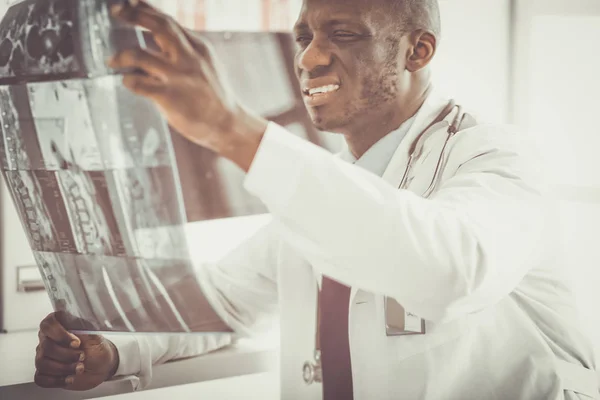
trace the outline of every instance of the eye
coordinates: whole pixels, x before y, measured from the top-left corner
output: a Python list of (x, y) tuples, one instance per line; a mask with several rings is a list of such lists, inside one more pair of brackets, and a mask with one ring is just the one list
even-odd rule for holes
[(295, 39), (297, 44), (304, 46), (308, 45), (311, 42), (312, 38), (310, 35), (297, 35)]
[(333, 32), (332, 37), (337, 40), (345, 41), (349, 41), (357, 39), (360, 36), (352, 32), (339, 30), (337, 30)]

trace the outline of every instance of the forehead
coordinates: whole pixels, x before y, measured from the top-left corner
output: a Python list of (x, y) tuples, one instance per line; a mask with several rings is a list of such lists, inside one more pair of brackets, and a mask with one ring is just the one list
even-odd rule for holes
[(347, 22), (359, 24), (367, 26), (376, 25), (380, 25), (386, 21), (386, 13), (384, 9), (385, 0), (304, 0), (300, 14), (297, 20), (296, 27), (300, 27), (308, 25), (316, 28), (334, 22)]

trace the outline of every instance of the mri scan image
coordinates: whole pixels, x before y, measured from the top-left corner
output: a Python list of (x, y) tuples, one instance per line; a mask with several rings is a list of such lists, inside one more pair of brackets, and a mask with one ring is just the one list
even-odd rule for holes
[[(4, 177), (12, 196), (13, 201), (19, 214), (26, 234), (29, 239), (32, 250), (54, 252), (74, 252), (76, 248), (71, 232), (66, 211), (61, 209), (60, 203), (51, 202), (57, 196), (58, 182), (50, 176), (37, 176), (36, 171), (24, 171), (5, 171)], [(49, 205), (45, 202), (50, 200)]]
[(69, 317), (69, 327), (76, 327), (80, 330), (92, 331), (97, 330), (100, 326), (98, 323), (100, 310), (91, 305), (82, 280), (78, 274), (72, 273), (76, 268), (76, 260), (74, 255), (51, 252), (34, 252), (34, 256), (43, 279), (52, 304), (55, 310)]
[[(210, 283), (199, 281), (190, 250), (187, 228), (195, 224), (267, 213), (263, 204), (243, 190), (244, 173), (235, 164), (189, 141), (171, 128), (153, 103), (123, 88), (121, 73), (108, 69), (103, 61), (117, 50), (134, 47), (157, 49), (150, 33), (119, 25), (109, 17), (108, 7), (118, 0), (24, 0), (11, 6), (0, 25), (0, 168), (24, 228), (52, 304), (69, 330), (89, 332), (197, 332), (231, 332), (202, 291)], [(217, 51), (221, 67), (244, 106), (315, 144), (332, 150), (325, 134), (316, 131), (306, 113), (292, 67), (295, 43), (288, 33), (193, 32), (211, 42)]]
[(25, 147), (25, 143), (31, 136), (34, 131), (28, 118), (21, 118), (18, 108), (20, 98), (26, 95), (24, 86), (0, 86), (0, 116), (2, 139), (0, 142), (0, 148), (3, 152), (0, 155), (2, 168), (6, 170), (25, 170), (30, 169), (30, 163), (28, 153)]
[(79, 80), (66, 80), (68, 81), (47, 82), (28, 85), (29, 114), (31, 115), (39, 148), (42, 156), (32, 164), (32, 169), (54, 170), (63, 169), (65, 162), (75, 164), (86, 170), (104, 170), (101, 155), (91, 120), (91, 113), (86, 100), (83, 82)]
[(0, 71), (4, 77), (16, 77), (22, 74), (32, 74), (53, 73), (60, 74), (77, 72), (81, 68), (80, 63), (76, 56), (72, 39), (77, 18), (74, 14), (76, 13), (75, 0), (50, 0), (46, 1), (29, 1), (10, 7), (0, 26), (1, 39), (0, 46)]
[(69, 218), (69, 222), (76, 244), (78, 253), (83, 254), (114, 255), (127, 255), (125, 243), (115, 215), (105, 171), (88, 171), (74, 174), (72, 170), (63, 170), (56, 173), (61, 191), (60, 195), (64, 202)]

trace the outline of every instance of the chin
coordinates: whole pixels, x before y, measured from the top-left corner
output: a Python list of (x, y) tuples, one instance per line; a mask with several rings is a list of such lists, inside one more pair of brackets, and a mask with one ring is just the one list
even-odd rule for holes
[(349, 123), (348, 117), (336, 115), (331, 113), (324, 113), (312, 110), (310, 112), (310, 116), (313, 124), (318, 130), (326, 132), (335, 133), (341, 133), (345, 132), (345, 128)]
[(317, 130), (324, 132), (337, 133), (338, 133), (338, 124), (332, 123), (328, 121), (320, 120), (314, 120), (313, 118), (313, 124)]

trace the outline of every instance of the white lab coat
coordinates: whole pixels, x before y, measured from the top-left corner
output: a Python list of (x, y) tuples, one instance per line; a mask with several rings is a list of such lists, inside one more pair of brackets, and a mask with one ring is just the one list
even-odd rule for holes
[[(274, 220), (216, 265), (200, 269), (200, 281), (214, 307), (239, 335), (251, 334), (272, 322), (272, 315), (280, 316), (282, 399), (320, 399), (320, 385), (306, 386), (302, 378), (302, 364), (313, 357), (317, 277), (326, 274), (352, 287), (349, 327), (355, 400), (414, 399), (497, 399), (518, 400), (577, 398), (577, 390), (594, 396), (598, 387), (591, 343), (580, 331), (570, 287), (565, 278), (570, 266), (560, 259), (551, 203), (542, 196), (544, 181), (539, 162), (527, 136), (507, 127), (480, 125), (462, 131), (450, 140), (440, 185), (428, 200), (420, 196), (429, 186), (452, 115), (431, 129), (435, 130), (411, 174), (408, 190), (396, 189), (407, 167), (409, 147), (416, 137), (440, 112), (448, 100), (432, 95), (425, 101), (382, 178), (349, 164), (271, 123), (244, 185), (267, 205)], [(150, 379), (152, 363), (211, 350), (228, 342), (229, 338), (137, 337), (135, 342), (116, 338), (121, 357), (120, 374), (137, 373), (143, 386)], [(387, 337), (385, 331), (383, 296), (393, 297), (409, 311), (426, 320), (426, 335)]]

